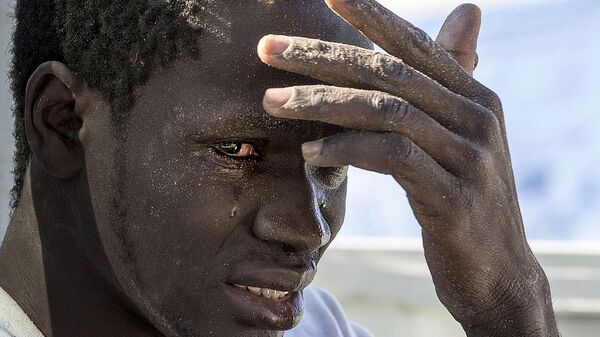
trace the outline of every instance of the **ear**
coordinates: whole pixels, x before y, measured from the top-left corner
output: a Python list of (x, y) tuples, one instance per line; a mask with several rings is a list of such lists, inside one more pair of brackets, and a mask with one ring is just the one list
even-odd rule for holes
[(47, 62), (40, 65), (28, 80), (25, 99), (25, 125), (27, 139), (33, 154), (36, 158), (50, 174), (58, 178), (70, 178), (80, 173), (84, 165), (83, 149), (78, 137), (78, 132), (82, 125), (82, 120), (76, 110), (78, 103), (82, 98), (81, 90), (83, 86), (71, 70), (61, 63), (57, 62)]

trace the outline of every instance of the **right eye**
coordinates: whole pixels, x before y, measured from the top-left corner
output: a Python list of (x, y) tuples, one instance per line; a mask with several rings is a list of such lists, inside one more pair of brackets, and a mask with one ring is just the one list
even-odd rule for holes
[(217, 151), (224, 155), (235, 158), (255, 158), (260, 156), (253, 145), (249, 143), (245, 143), (241, 141), (225, 141), (227, 142), (222, 142), (214, 146)]

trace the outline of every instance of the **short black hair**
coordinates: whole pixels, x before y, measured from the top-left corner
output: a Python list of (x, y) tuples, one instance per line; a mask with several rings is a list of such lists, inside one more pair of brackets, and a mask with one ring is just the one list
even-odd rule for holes
[(9, 74), (14, 101), (13, 112), (16, 149), (14, 159), (14, 185), (11, 191), (11, 206), (13, 210), (18, 206), (30, 154), (29, 146), (26, 138), (24, 120), (26, 82), (38, 66), (47, 61), (60, 61), (85, 80), (89, 87), (96, 89), (107, 99), (111, 106), (111, 121), (118, 134), (127, 127), (127, 114), (135, 104), (134, 89), (146, 82), (155, 67), (166, 65), (179, 57), (186, 56), (197, 58), (199, 54), (197, 41), (199, 34), (204, 28), (202, 22), (203, 12), (218, 5), (215, 0), (16, 0), (14, 7), (15, 24), (12, 36), (12, 62)]

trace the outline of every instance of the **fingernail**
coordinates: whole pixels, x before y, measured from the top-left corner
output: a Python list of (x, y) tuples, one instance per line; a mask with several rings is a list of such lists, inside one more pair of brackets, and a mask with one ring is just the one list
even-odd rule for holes
[(259, 44), (259, 50), (268, 55), (277, 55), (282, 53), (290, 46), (291, 40), (289, 37), (277, 35), (269, 35), (262, 38)]
[(346, 5), (350, 3), (350, 1), (346, 0), (325, 0), (325, 1), (330, 7), (334, 7), (339, 4)]
[(304, 143), (302, 146), (302, 149), (303, 155), (306, 160), (314, 159), (316, 157), (320, 155), (323, 147), (323, 140), (320, 140), (316, 141)]
[(264, 98), (265, 108), (270, 109), (277, 109), (283, 106), (289, 101), (293, 94), (294, 90), (293, 88), (274, 88), (266, 90)]

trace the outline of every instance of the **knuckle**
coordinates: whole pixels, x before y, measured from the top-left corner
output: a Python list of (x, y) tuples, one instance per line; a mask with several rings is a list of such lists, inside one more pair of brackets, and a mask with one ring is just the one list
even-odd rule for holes
[(417, 149), (414, 143), (413, 143), (407, 138), (403, 136), (399, 135), (394, 135), (387, 138), (388, 146), (387, 154), (388, 154), (387, 160), (390, 167), (390, 172), (396, 172), (400, 167), (405, 167), (407, 163), (414, 161), (417, 154)]
[(434, 51), (435, 49), (436, 44), (434, 40), (424, 31), (420, 29), (414, 27), (411, 35), (413, 38), (414, 43), (420, 46), (423, 51), (430, 53)]
[(498, 133), (501, 128), (500, 122), (498, 118), (495, 114), (490, 111), (486, 109), (479, 109), (479, 116), (478, 120), (480, 133), (484, 141), (488, 141), (495, 140), (495, 137)]
[(496, 93), (491, 90), (486, 88), (487, 93), (486, 93), (485, 97), (486, 105), (490, 110), (495, 111), (501, 111), (502, 109), (502, 103), (500, 97)]
[(481, 105), (499, 114), (502, 110), (502, 103), (500, 97), (495, 92), (488, 88), (483, 85), (479, 84), (474, 92), (470, 95), (472, 100)]
[(410, 157), (413, 153), (412, 144), (406, 137), (399, 135), (395, 135), (391, 137), (389, 142), (390, 146), (390, 152), (403, 159)]
[(378, 93), (373, 96), (373, 105), (381, 122), (391, 127), (393, 127), (405, 122), (408, 119), (410, 111), (408, 103), (391, 95), (383, 93)]
[(501, 100), (498, 94), (488, 88), (486, 88), (487, 93), (486, 96), (489, 102), (493, 105), (501, 106), (502, 105)]
[(293, 50), (300, 54), (303, 54), (308, 57), (312, 58), (316, 58), (324, 54), (330, 53), (332, 48), (331, 44), (324, 41), (304, 38), (300, 39), (301, 43), (295, 43), (296, 48)]
[(400, 60), (394, 57), (380, 53), (376, 53), (371, 60), (371, 67), (375, 74), (381, 79), (387, 82), (392, 80), (396, 86), (408, 86), (412, 82), (413, 72)]
[[(494, 159), (493, 155), (490, 151), (483, 147), (475, 145), (471, 147), (466, 156), (469, 162), (476, 167), (483, 168), (492, 166)], [(474, 170), (474, 172), (478, 172), (478, 170)]]
[(310, 88), (307, 96), (309, 97), (309, 102), (311, 106), (316, 106), (325, 103), (327, 99), (329, 91), (330, 91), (327, 87), (323, 86), (316, 86), (318, 87), (314, 87)]

